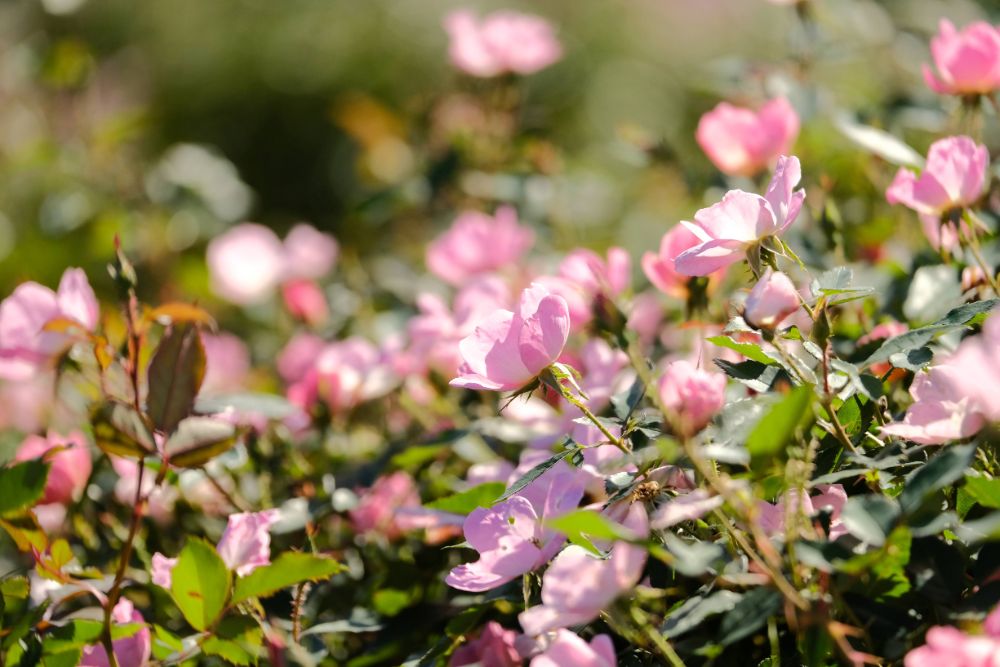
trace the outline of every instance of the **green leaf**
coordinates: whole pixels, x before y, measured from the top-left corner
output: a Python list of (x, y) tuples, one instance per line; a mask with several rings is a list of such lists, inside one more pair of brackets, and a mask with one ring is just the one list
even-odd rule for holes
[(179, 422), (192, 413), (197, 395), (205, 375), (206, 361), (205, 351), (197, 328), (189, 324), (173, 325), (167, 329), (154, 354), (148, 368), (148, 381), (147, 412), (158, 430), (168, 433), (172, 432)]
[(373, 608), (378, 613), (386, 617), (391, 617), (395, 616), (408, 607), (414, 602), (414, 596), (411, 591), (389, 588), (382, 588), (374, 592), (372, 598)]
[(205, 654), (220, 657), (232, 664), (241, 666), (257, 664), (257, 657), (248, 651), (239, 643), (235, 641), (212, 636), (202, 642), (201, 647)]
[(76, 619), (46, 632), (43, 641), (44, 653), (52, 654), (81, 648), (89, 644), (93, 644), (99, 641), (104, 625), (99, 621), (94, 620)]
[(809, 417), (813, 388), (808, 385), (803, 385), (794, 388), (766, 412), (750, 433), (746, 443), (752, 460), (764, 460), (781, 453), (800, 425)]
[(520, 491), (555, 465), (562, 460), (581, 450), (576, 446), (567, 446), (566, 448), (540, 463), (535, 466), (512, 484), (495, 502), (499, 503), (507, 499)]
[(735, 363), (721, 358), (717, 358), (712, 361), (728, 376), (742, 383), (757, 392), (761, 393), (769, 391), (773, 383), (780, 373), (784, 373), (783, 369), (778, 364), (766, 364), (751, 360)]
[(941, 319), (929, 325), (912, 330), (887, 340), (861, 364), (866, 366), (876, 363), (889, 361), (892, 356), (899, 353), (906, 353), (914, 349), (923, 347), (937, 335), (941, 333), (963, 327), (979, 314), (989, 312), (1000, 300), (999, 298), (965, 304), (950, 311)]
[(964, 489), (975, 501), (984, 507), (995, 509), (1000, 509), (1000, 479), (989, 479), (982, 477), (970, 477), (966, 477)]
[(635, 540), (638, 536), (605, 516), (593, 510), (579, 509), (546, 521), (546, 525), (565, 535), (570, 542), (578, 545), (599, 556), (605, 555), (592, 541), (593, 539), (602, 540), (614, 540), (618, 539)]
[(40, 460), (31, 460), (0, 468), (0, 515), (15, 513), (30, 507), (42, 498), (48, 476), (50, 465)]
[(262, 393), (246, 392), (244, 393), (220, 394), (204, 397), (198, 397), (195, 404), (195, 412), (208, 415), (228, 411), (234, 411), (238, 413), (254, 413), (273, 420), (281, 420), (296, 413), (298, 409), (281, 395)]
[(344, 566), (328, 557), (299, 552), (285, 552), (269, 565), (256, 569), (248, 575), (237, 579), (231, 604), (236, 604), (255, 597), (268, 597), (283, 589), (308, 581), (318, 581), (325, 580), (344, 570)]
[(721, 336), (708, 337), (706, 340), (714, 345), (735, 351), (747, 358), (762, 364), (772, 364), (775, 360), (770, 357), (763, 351), (759, 345), (753, 343), (737, 342), (727, 336)]
[(467, 515), (479, 507), (489, 508), (504, 491), (507, 486), (501, 482), (487, 482), (462, 492), (441, 498), (425, 505), (426, 508), (457, 514)]
[(199, 538), (191, 538), (179, 555), (177, 563), (172, 572), (172, 581), (171, 592), (178, 607), (189, 624), (197, 630), (203, 631), (211, 627), (225, 607), (229, 596), (231, 585), (231, 574), (213, 546)]
[(211, 417), (189, 417), (179, 423), (174, 433), (169, 437), (164, 446), (165, 456), (174, 467), (200, 467), (214, 457), (232, 448), (237, 442), (240, 432), (234, 425)]
[(718, 642), (723, 645), (728, 645), (734, 643), (759, 631), (766, 623), (769, 618), (781, 610), (782, 596), (774, 589), (760, 587), (752, 590), (745, 594), (723, 618), (720, 624)]
[(711, 616), (727, 612), (733, 609), (742, 596), (738, 593), (727, 590), (717, 590), (705, 597), (698, 597), (690, 598), (669, 613), (665, 619), (661, 630), (665, 637), (673, 638), (698, 627), (703, 622)]
[(427, 463), (441, 456), (443, 453), (452, 451), (448, 445), (442, 444), (432, 444), (428, 445), (412, 446), (397, 454), (391, 458), (390, 463), (393, 468), (415, 471)]
[(972, 461), (976, 450), (976, 443), (962, 445), (951, 445), (944, 448), (924, 465), (907, 476), (903, 490), (899, 497), (900, 504), (904, 512), (908, 514), (917, 510), (928, 495), (956, 481), (962, 477)]
[(156, 453), (155, 441), (150, 427), (142, 416), (133, 407), (117, 401), (111, 400), (100, 407), (92, 416), (91, 423), (96, 444), (105, 454), (133, 458), (141, 458)]
[(845, 527), (852, 535), (873, 546), (880, 547), (884, 545), (900, 515), (900, 509), (895, 501), (880, 495), (868, 494), (849, 498), (842, 510), (840, 517)]

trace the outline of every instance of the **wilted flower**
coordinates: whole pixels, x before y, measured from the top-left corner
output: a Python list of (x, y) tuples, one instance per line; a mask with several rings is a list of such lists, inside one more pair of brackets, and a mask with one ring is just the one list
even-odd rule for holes
[(925, 81), (930, 88), (939, 94), (967, 95), (988, 94), (1000, 87), (1000, 30), (985, 22), (974, 22), (959, 32), (948, 19), (941, 19), (938, 33), (931, 41), (931, 50), (938, 77), (926, 63), (922, 68)]
[(461, 286), (470, 278), (495, 271), (517, 262), (534, 242), (534, 232), (529, 228), (519, 225), (516, 211), (512, 206), (500, 206), (492, 216), (476, 211), (467, 211), (459, 215), (450, 228), (431, 243), (426, 250), (426, 263), (431, 272), (452, 285)]
[(723, 102), (701, 117), (696, 134), (697, 142), (720, 171), (730, 175), (752, 176), (774, 162), (779, 156), (789, 154), (799, 131), (799, 119), (795, 111), (786, 99), (779, 97), (767, 103), (757, 112)]
[(707, 275), (742, 259), (749, 248), (770, 236), (775, 236), (785, 231), (797, 217), (805, 197), (804, 190), (793, 191), (802, 176), (798, 158), (781, 156), (778, 160), (775, 172), (764, 197), (739, 190), (729, 191), (720, 202), (695, 214), (694, 223), (682, 221), (699, 240), (699, 244), (679, 254), (675, 259), (675, 269), (679, 274), (697, 276)]
[(217, 545), (217, 551), (228, 568), (240, 576), (245, 576), (259, 567), (270, 564), (270, 527), (280, 519), (280, 511), (275, 509), (258, 512), (233, 514), (229, 516), (227, 526)]
[(87, 332), (93, 331), (98, 324), (99, 307), (96, 297), (82, 269), (69, 268), (63, 274), (56, 292), (35, 282), (25, 282), (18, 286), (13, 293), (0, 303), (0, 378), (17, 381), (30, 379), (73, 342), (71, 335), (60, 331), (46, 331), (45, 326), (53, 320), (64, 319), (73, 322)]
[(456, 67), (473, 76), (490, 77), (503, 73), (530, 74), (549, 66), (561, 57), (562, 49), (549, 23), (540, 17), (512, 11), (501, 11), (490, 14), (478, 22), (473, 12), (466, 10), (457, 10), (445, 17), (444, 26), (450, 38), (449, 53), (452, 62)]
[(720, 373), (711, 372), (700, 369), (688, 360), (678, 360), (668, 364), (659, 383), (660, 396), (664, 406), (677, 417), (682, 428), (689, 434), (699, 432), (723, 406), (725, 402), (726, 376)]
[(786, 274), (768, 269), (758, 281), (746, 299), (744, 306), (744, 318), (747, 323), (756, 328), (772, 330), (778, 327), (784, 319), (796, 312), (801, 306), (800, 297), (795, 286)]
[(533, 658), (529, 667), (562, 667), (570, 665), (577, 667), (616, 667), (617, 663), (614, 647), (611, 638), (605, 634), (597, 635), (588, 643), (573, 632), (563, 629), (559, 629), (543, 653)]
[(568, 307), (563, 297), (551, 294), (542, 285), (534, 284), (522, 292), (516, 313), (505, 310), (496, 311), (479, 323), (473, 333), (460, 342), (460, 349), (464, 363), (459, 376), (450, 381), (453, 386), (475, 389), (499, 391), (516, 390), (530, 383), (540, 372), (558, 359), (568, 338), (570, 323)]
[[(118, 625), (139, 624), (143, 627), (129, 636), (114, 640), (112, 644), (114, 654), (117, 664), (122, 667), (127, 666), (143, 667), (149, 661), (152, 647), (150, 629), (146, 627), (144, 617), (134, 607), (131, 601), (123, 597), (117, 603), (112, 611), (111, 617), (114, 624)], [(103, 645), (99, 644), (84, 646), (78, 667), (108, 667), (110, 661)]]
[(886, 193), (886, 199), (891, 204), (902, 204), (918, 213), (929, 241), (935, 249), (952, 250), (958, 242), (958, 231), (953, 220), (947, 218), (952, 212), (969, 206), (978, 200), (982, 194), (986, 183), (986, 169), (989, 163), (989, 153), (985, 146), (977, 144), (968, 136), (955, 136), (936, 141), (930, 147), (926, 164), (918, 178), (910, 169), (900, 168)]

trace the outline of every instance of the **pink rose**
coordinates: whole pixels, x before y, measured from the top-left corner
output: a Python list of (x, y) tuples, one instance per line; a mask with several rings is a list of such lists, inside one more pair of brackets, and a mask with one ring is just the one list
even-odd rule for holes
[(326, 402), (332, 412), (339, 413), (353, 408), (361, 403), (386, 394), (395, 385), (395, 379), (382, 351), (366, 339), (355, 336), (326, 345), (321, 351), (315, 361), (316, 388), (318, 396)]
[(927, 631), (925, 644), (908, 652), (904, 659), (904, 667), (1000, 667), (1000, 635), (968, 635), (956, 628), (948, 626), (934, 626)]
[[(112, 611), (112, 620), (116, 625), (139, 624), (143, 626), (137, 633), (113, 641), (112, 645), (115, 658), (119, 666), (141, 667), (147, 664), (151, 655), (151, 639), (150, 630), (146, 627), (144, 618), (127, 598), (120, 598)], [(105, 648), (99, 644), (84, 647), (79, 667), (108, 667), (109, 661)]]
[(84, 436), (78, 432), (73, 432), (65, 437), (50, 431), (47, 437), (35, 435), (28, 436), (19, 447), (15, 455), (15, 461), (25, 461), (40, 458), (53, 449), (58, 447), (65, 448), (46, 459), (51, 463), (44, 494), (39, 504), (71, 504), (80, 498), (90, 477), (92, 467), (91, 456)]
[(936, 141), (931, 145), (925, 167), (918, 178), (910, 169), (901, 168), (886, 192), (886, 199), (891, 204), (902, 204), (918, 213), (929, 241), (935, 249), (952, 250), (958, 243), (958, 232), (953, 221), (943, 220), (943, 216), (954, 210), (968, 207), (977, 201), (983, 193), (986, 182), (986, 170), (990, 160), (986, 147), (975, 143), (971, 138), (964, 136), (955, 136)]
[(564, 542), (564, 538), (543, 526), (543, 522), (577, 507), (584, 491), (574, 471), (560, 470), (547, 472), (537, 479), (520, 495), (516, 495), (488, 509), (478, 508), (467, 516), (463, 527), (467, 542), (481, 555), (477, 561), (455, 567), (444, 581), (452, 587), (471, 592), (481, 592), (495, 588), (543, 565), (550, 559)]
[(802, 176), (798, 158), (781, 156), (778, 161), (775, 171), (766, 193), (763, 197), (738, 190), (729, 191), (720, 202), (695, 214), (695, 223), (681, 221), (699, 239), (699, 244), (679, 254), (675, 259), (675, 270), (682, 275), (701, 276), (712, 273), (742, 259), (749, 247), (767, 237), (781, 234), (792, 224), (798, 215), (805, 197), (804, 190), (793, 191)]
[(668, 364), (659, 383), (660, 396), (664, 406), (678, 418), (682, 427), (690, 434), (700, 431), (725, 404), (726, 376), (720, 373), (701, 370), (688, 360), (678, 360)]
[(515, 390), (531, 382), (540, 372), (558, 359), (568, 338), (570, 321), (567, 303), (562, 297), (551, 294), (542, 286), (534, 284), (522, 292), (517, 313), (499, 309), (480, 322), (473, 333), (460, 342), (459, 347), (464, 362), (460, 370), (461, 375), (450, 382), (452, 386), (495, 391)]
[(515, 641), (518, 635), (515, 631), (505, 629), (495, 621), (490, 621), (483, 628), (477, 637), (465, 643), (453, 653), (448, 667), (478, 666), (483, 667), (517, 667), (524, 664), (515, 646)]
[(931, 39), (931, 50), (938, 77), (926, 63), (922, 68), (925, 81), (930, 88), (939, 94), (967, 95), (988, 94), (1000, 87), (1000, 30), (986, 22), (974, 22), (958, 33), (950, 21), (942, 19), (939, 25), (939, 34)]
[(641, 264), (644, 272), (648, 279), (657, 289), (670, 296), (680, 299), (688, 299), (688, 283), (690, 276), (676, 272), (675, 258), (685, 251), (699, 245), (702, 241), (686, 226), (678, 224), (662, 237), (658, 253), (647, 252), (643, 255)]
[(45, 325), (55, 319), (70, 319), (88, 332), (95, 331), (99, 316), (99, 305), (82, 269), (71, 268), (64, 271), (56, 292), (35, 282), (21, 283), (14, 292), (0, 303), (0, 378), (16, 381), (29, 380), (73, 342), (72, 336), (65, 333), (44, 330)]
[(339, 245), (333, 237), (307, 224), (301, 223), (293, 226), (284, 239), (284, 255), (286, 266), (286, 276), (293, 279), (315, 280), (323, 277), (333, 269), (339, 255)]
[(490, 14), (478, 22), (473, 12), (466, 10), (458, 10), (449, 14), (443, 22), (450, 39), (449, 53), (453, 66), (473, 76), (490, 77), (503, 73), (530, 74), (549, 66), (561, 58), (562, 50), (550, 24), (540, 17), (511, 11), (501, 11)]
[(767, 103), (757, 112), (723, 102), (701, 117), (696, 133), (697, 142), (720, 171), (730, 175), (752, 176), (772, 163), (781, 155), (788, 155), (799, 132), (799, 119), (795, 111), (785, 98), (777, 98)]
[(903, 421), (884, 426), (881, 432), (923, 444), (939, 444), (972, 436), (988, 423), (1000, 421), (1000, 325), (1000, 314), (987, 318), (980, 335), (964, 339), (954, 353), (938, 360), (928, 371), (917, 374), (910, 388), (913, 401)]
[(769, 268), (752, 289), (744, 304), (744, 318), (747, 323), (758, 329), (772, 330), (780, 326), (782, 321), (797, 311), (802, 304), (797, 289), (787, 275), (781, 272), (774, 272)]
[[(612, 545), (607, 559), (599, 559), (581, 546), (569, 545), (553, 560), (542, 579), (542, 604), (528, 609), (519, 615), (519, 621), (526, 634), (534, 636), (556, 629), (587, 623), (594, 619), (618, 597), (632, 589), (641, 578), (647, 555), (645, 548), (624, 542), (617, 542)], [(622, 525), (639, 536), (648, 536), (648, 521), (645, 509), (640, 502), (629, 506)]]
[(282, 287), (282, 294), (285, 306), (292, 316), (314, 326), (322, 324), (329, 315), (329, 308), (326, 297), (318, 284), (308, 279), (294, 279), (286, 282)]
[(570, 665), (577, 667), (616, 667), (617, 662), (613, 644), (610, 636), (603, 634), (596, 636), (588, 643), (570, 630), (558, 629), (554, 639), (543, 652), (531, 660), (530, 667), (562, 667)]
[(270, 564), (270, 541), (269, 528), (280, 519), (280, 510), (271, 509), (260, 512), (233, 514), (229, 516), (227, 526), (217, 545), (217, 551), (228, 568), (240, 576), (245, 576), (259, 567)]
[(442, 234), (429, 245), (426, 252), (426, 263), (431, 272), (452, 285), (461, 286), (471, 277), (495, 271), (517, 262), (534, 243), (534, 232), (529, 228), (519, 225), (516, 210), (509, 206), (500, 206), (493, 217), (479, 211), (466, 211), (458, 216), (449, 230)]

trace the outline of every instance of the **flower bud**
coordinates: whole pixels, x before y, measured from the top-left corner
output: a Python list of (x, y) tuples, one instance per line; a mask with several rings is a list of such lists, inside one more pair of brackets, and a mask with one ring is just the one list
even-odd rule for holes
[(773, 330), (787, 317), (797, 311), (800, 306), (800, 297), (794, 285), (786, 274), (768, 269), (751, 291), (745, 303), (744, 316), (745, 321), (755, 328)]

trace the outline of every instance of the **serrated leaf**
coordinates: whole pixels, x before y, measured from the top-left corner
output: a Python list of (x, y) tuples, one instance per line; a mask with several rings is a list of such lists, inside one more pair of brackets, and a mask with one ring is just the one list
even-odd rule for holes
[(999, 302), (1000, 298), (966, 304), (952, 310), (943, 318), (929, 325), (911, 330), (887, 340), (860, 365), (868, 366), (875, 363), (889, 361), (892, 356), (899, 353), (905, 353), (913, 349), (922, 347), (932, 340), (935, 336), (941, 333), (963, 327), (979, 314), (988, 312)]
[(343, 570), (344, 566), (331, 558), (300, 552), (285, 552), (269, 565), (257, 568), (247, 576), (238, 578), (235, 584), (232, 602), (234, 604), (256, 597), (267, 597), (283, 589), (308, 581), (319, 581), (327, 579)]
[(575, 446), (567, 446), (566, 448), (533, 467), (520, 478), (513, 483), (495, 502), (499, 503), (507, 499), (517, 493), (554, 466), (560, 461), (570, 456), (574, 453), (580, 451), (580, 448)]
[(192, 413), (197, 395), (205, 375), (206, 361), (205, 351), (198, 330), (189, 323), (168, 328), (157, 348), (149, 365), (148, 376), (147, 413), (158, 430), (168, 433), (172, 432), (179, 422)]
[(976, 443), (961, 445), (951, 445), (944, 448), (924, 465), (907, 476), (903, 490), (898, 498), (904, 513), (911, 513), (917, 510), (928, 495), (960, 479), (970, 465), (975, 455)]
[(21, 462), (0, 468), (0, 516), (19, 512), (32, 506), (43, 497), (50, 467), (49, 464), (40, 459)]
[(975, 501), (984, 507), (995, 509), (1000, 509), (1000, 479), (989, 479), (982, 477), (970, 477), (966, 477), (964, 489)]
[(479, 507), (489, 508), (504, 491), (507, 486), (502, 482), (487, 482), (462, 492), (445, 497), (426, 504), (425, 508), (456, 514), (467, 515)]
[(111, 400), (100, 407), (92, 417), (92, 428), (96, 444), (106, 454), (130, 458), (141, 458), (154, 454), (156, 450), (154, 438), (150, 428), (142, 416), (133, 407), (117, 401)]
[(748, 359), (763, 364), (771, 364), (776, 361), (766, 354), (760, 346), (754, 343), (739, 342), (732, 339), (727, 336), (715, 336), (705, 339), (709, 342), (717, 346), (732, 350), (737, 352)]
[(225, 607), (231, 588), (231, 574), (213, 546), (199, 538), (190, 538), (178, 557), (178, 561), (173, 569), (171, 591), (174, 600), (184, 617), (193, 628), (202, 632), (211, 627)]
[(184, 468), (202, 466), (212, 458), (223, 453), (235, 445), (240, 434), (239, 430), (230, 423), (209, 417), (189, 417), (179, 423), (175, 431), (164, 444), (165, 457), (172, 466)]
[(806, 385), (802, 385), (794, 388), (778, 402), (771, 407), (757, 423), (747, 438), (747, 447), (752, 459), (766, 459), (774, 456), (783, 451), (788, 442), (794, 435), (796, 430), (805, 420), (809, 414), (813, 392), (813, 387)]

